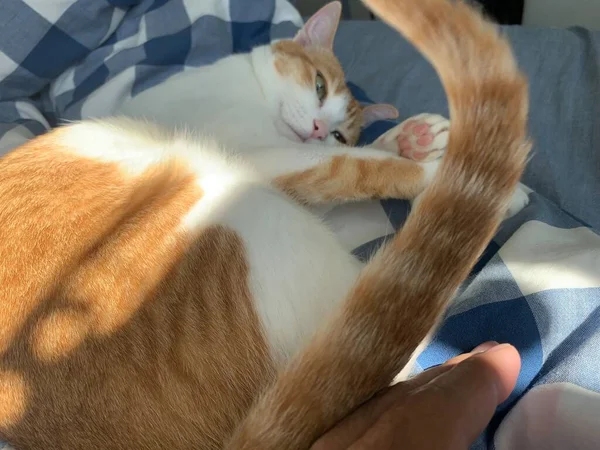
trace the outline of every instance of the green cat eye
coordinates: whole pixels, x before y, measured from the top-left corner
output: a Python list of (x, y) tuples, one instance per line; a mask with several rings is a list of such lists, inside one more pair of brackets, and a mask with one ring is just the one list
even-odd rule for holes
[(336, 130), (331, 133), (334, 138), (339, 142), (344, 145), (347, 144), (347, 140), (346, 139), (339, 131)]
[(323, 76), (320, 72), (317, 72), (316, 77), (315, 87), (318, 99), (322, 102), (326, 96), (327, 94), (326, 82), (324, 77)]

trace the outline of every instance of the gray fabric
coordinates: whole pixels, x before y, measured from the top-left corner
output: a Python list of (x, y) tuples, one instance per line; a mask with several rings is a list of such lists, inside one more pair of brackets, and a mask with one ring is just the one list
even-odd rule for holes
[[(510, 38), (520, 65), (530, 79), (530, 130), (534, 143), (533, 155), (523, 181), (536, 191), (577, 217), (595, 227), (600, 227), (600, 110), (598, 103), (600, 91), (600, 33), (594, 33), (581, 29), (534, 29), (519, 27), (503, 28)], [(448, 114), (446, 98), (438, 78), (430, 65), (404, 39), (381, 22), (357, 22), (342, 22), (335, 43), (335, 50), (347, 71), (349, 81), (364, 89), (370, 99), (379, 102), (388, 102), (397, 106), (403, 119), (421, 112)]]

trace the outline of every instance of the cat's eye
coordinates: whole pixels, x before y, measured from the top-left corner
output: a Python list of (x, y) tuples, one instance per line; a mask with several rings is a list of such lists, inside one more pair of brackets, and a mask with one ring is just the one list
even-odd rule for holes
[(316, 77), (315, 88), (317, 96), (320, 102), (324, 100), (327, 95), (327, 90), (325, 78), (323, 76), (320, 72), (317, 72)]
[(336, 130), (331, 133), (334, 138), (339, 142), (343, 144), (347, 144), (347, 140), (346, 139), (339, 131)]

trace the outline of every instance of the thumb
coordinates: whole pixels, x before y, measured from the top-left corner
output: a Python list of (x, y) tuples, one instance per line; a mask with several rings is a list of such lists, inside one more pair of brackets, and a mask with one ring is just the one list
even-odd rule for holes
[(466, 446), (470, 445), (484, 429), (491, 419), (497, 406), (508, 398), (515, 386), (520, 370), (521, 363), (519, 354), (513, 346), (504, 343), (482, 353), (477, 354), (465, 360), (433, 380), (422, 388), (438, 398), (434, 402), (440, 406), (439, 414), (451, 422), (457, 434), (456, 439), (463, 442)]

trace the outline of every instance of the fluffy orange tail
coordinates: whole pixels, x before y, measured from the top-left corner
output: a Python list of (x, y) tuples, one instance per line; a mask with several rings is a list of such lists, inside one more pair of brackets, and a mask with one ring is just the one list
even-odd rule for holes
[(507, 42), (499, 36), (494, 28), (463, 3), (443, 0), (363, 0), (370, 8), (409, 39), (432, 63), (438, 72), (449, 97), (451, 124), (448, 152), (436, 178), (401, 231), (367, 266), (340, 312), (292, 363), (256, 406), (230, 443), (230, 449), (305, 449), (329, 428), (376, 392), (389, 384), (395, 375), (407, 362), (418, 345), (438, 322), (452, 296), (463, 281), (497, 228), (524, 167), (529, 149), (526, 137), (526, 119), (528, 107), (527, 84), (517, 67)]

